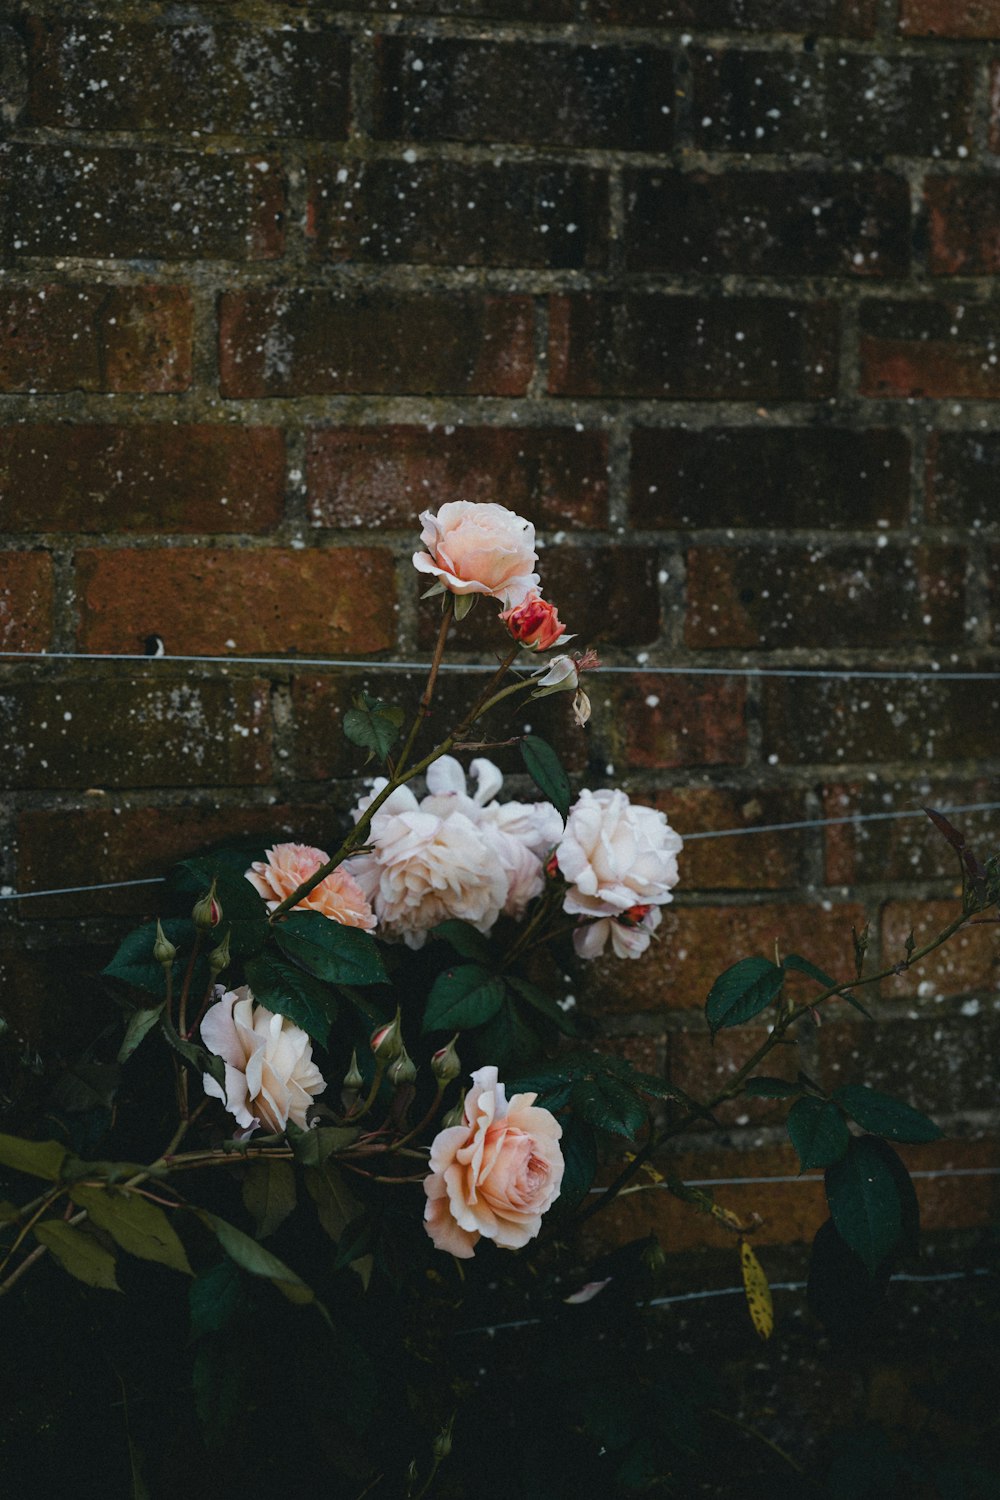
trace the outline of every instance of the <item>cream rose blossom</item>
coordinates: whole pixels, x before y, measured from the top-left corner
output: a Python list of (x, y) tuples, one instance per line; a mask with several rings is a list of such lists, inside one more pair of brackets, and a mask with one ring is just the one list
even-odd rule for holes
[(459, 596), (484, 594), (502, 601), (506, 609), (521, 604), (527, 595), (538, 587), (539, 577), (533, 570), (537, 561), (534, 527), (529, 521), (496, 503), (447, 502), (436, 514), (428, 510), (421, 514), (421, 540), (427, 549), (413, 554), (414, 568), (436, 579), (432, 592), (446, 591)]
[(220, 1086), (210, 1074), (202, 1075), (206, 1095), (220, 1099), (242, 1128), (244, 1138), (262, 1126), (267, 1133), (280, 1133), (290, 1122), (305, 1129), (308, 1106), (328, 1085), (312, 1060), (312, 1046), (307, 1033), (286, 1018), (256, 1004), (247, 985), (231, 992), (217, 991), (219, 998), (206, 1012), (199, 1031), (208, 1051), (222, 1058), (225, 1065), (225, 1087)]
[[(255, 861), (246, 873), (247, 878), (272, 910), (328, 861), (329, 857), (323, 850), (302, 844), (283, 843), (266, 851), (266, 861)], [(362, 888), (344, 866), (339, 866), (296, 904), (295, 910), (316, 911), (342, 925), (371, 930), (376, 926), (376, 918)]]
[(460, 1258), (471, 1258), (481, 1235), (510, 1250), (522, 1247), (538, 1234), (542, 1217), (559, 1195), (565, 1165), (560, 1147), (561, 1127), (550, 1111), (535, 1105), (536, 1093), (516, 1094), (508, 1101), (494, 1065), (472, 1073), (473, 1086), (465, 1101), (463, 1123), (440, 1131), (432, 1144), (430, 1156), (431, 1173), (425, 1181), (425, 1227), (435, 1246)]

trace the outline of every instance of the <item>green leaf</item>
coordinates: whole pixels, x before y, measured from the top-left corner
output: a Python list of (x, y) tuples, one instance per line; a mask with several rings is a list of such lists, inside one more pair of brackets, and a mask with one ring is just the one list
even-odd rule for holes
[(507, 1093), (509, 1098), (520, 1093), (534, 1093), (537, 1097), (536, 1102), (542, 1107), (555, 1111), (562, 1107), (569, 1099), (575, 1075), (559, 1071), (537, 1071), (530, 1074), (515, 1077), (507, 1082)]
[[(128, 934), (102, 973), (164, 1000), (166, 995), (164, 966), (153, 957), (153, 949), (157, 936), (157, 922), (147, 923)], [(163, 933), (179, 953), (172, 966), (175, 989), (179, 984), (194, 940), (195, 930), (191, 922), (183, 919), (167, 919), (162, 922)], [(202, 992), (208, 981), (207, 968), (202, 961), (196, 968), (195, 979), (196, 992)]]
[(851, 1139), (842, 1114), (834, 1103), (809, 1096), (799, 1099), (790, 1109), (786, 1122), (788, 1134), (799, 1158), (801, 1170), (828, 1166), (840, 1160), (847, 1150)]
[(307, 1169), (304, 1174), (307, 1190), (316, 1205), (318, 1217), (322, 1228), (335, 1244), (339, 1242), (347, 1226), (360, 1216), (363, 1207), (347, 1186), (341, 1173), (332, 1162), (328, 1161), (321, 1166)]
[(276, 942), (285, 954), (317, 977), (330, 983), (360, 986), (389, 983), (374, 937), (362, 930), (345, 926), (317, 912), (293, 912), (274, 927)]
[(502, 1070), (518, 1068), (538, 1056), (541, 1044), (539, 1037), (520, 1015), (518, 1007), (506, 998), (494, 1016), (482, 1027), (477, 1036), (480, 1055), (488, 1057)]
[(48, 1248), (59, 1264), (70, 1274), (87, 1285), (109, 1290), (120, 1291), (115, 1275), (115, 1257), (89, 1233), (82, 1229), (59, 1220), (50, 1219), (37, 1224), (34, 1229), (37, 1240)]
[(72, 1190), (73, 1200), (82, 1208), (86, 1209), (91, 1220), (125, 1250), (139, 1258), (157, 1262), (188, 1275), (193, 1274), (183, 1245), (161, 1207), (133, 1192), (118, 1192), (96, 1187), (75, 1186)]
[(782, 967), (787, 970), (799, 972), (811, 978), (824, 989), (835, 989), (838, 982), (809, 960), (795, 954), (789, 954), (782, 961)]
[(559, 1197), (555, 1206), (562, 1215), (578, 1205), (588, 1194), (597, 1172), (597, 1146), (593, 1128), (578, 1116), (570, 1116), (563, 1123), (563, 1133), (560, 1143), (565, 1165)]
[(0, 1225), (10, 1223), (17, 1220), (20, 1215), (21, 1211), (20, 1207), (3, 1199), (0, 1203)]
[(204, 1047), (180, 1037), (165, 1011), (161, 1017), (161, 1028), (166, 1039), (171, 1047), (200, 1074), (209, 1073), (221, 1087), (225, 1088), (225, 1064), (222, 1058), (207, 1051)]
[(767, 1098), (782, 1098), (795, 1097), (802, 1092), (801, 1086), (776, 1077), (762, 1076), (749, 1079), (743, 1088), (743, 1094), (750, 1097)]
[(706, 1018), (713, 1034), (722, 1029), (739, 1025), (751, 1019), (769, 1006), (778, 995), (784, 980), (784, 970), (762, 957), (752, 957), (739, 961), (724, 972), (715, 982), (706, 1000)]
[(131, 1014), (123, 1041), (117, 1055), (117, 1061), (122, 1064), (130, 1057), (151, 1029), (155, 1026), (163, 1011), (165, 1002), (153, 1007), (137, 1009)]
[(510, 988), (537, 1011), (549, 1020), (566, 1035), (577, 1036), (578, 1031), (568, 1016), (548, 993), (532, 983), (517, 976), (507, 975), (507, 982)]
[(436, 979), (429, 996), (423, 1023), (423, 1032), (439, 1030), (460, 1030), (481, 1025), (488, 1021), (498, 1012), (505, 998), (506, 988), (504, 981), (481, 966), (470, 964), (447, 969)]
[(267, 1008), (288, 1018), (323, 1046), (328, 1044), (330, 1026), (337, 1014), (337, 1000), (335, 995), (321, 980), (279, 956), (267, 953), (247, 961), (245, 968), (246, 980), (256, 1000)]
[(343, 714), (343, 730), (346, 738), (354, 744), (366, 749), (384, 763), (401, 732), (404, 719), (404, 709), (391, 705), (362, 691), (354, 698), (355, 706)]
[(597, 1129), (622, 1136), (631, 1141), (646, 1122), (648, 1117), (646, 1107), (633, 1091), (614, 1079), (604, 1076), (598, 1079), (580, 1080), (574, 1083), (570, 1097), (570, 1106)]
[(841, 1237), (858, 1256), (872, 1275), (901, 1239), (902, 1215), (900, 1198), (893, 1173), (879, 1149), (879, 1144), (868, 1137), (851, 1138), (846, 1155), (826, 1170), (826, 1194), (834, 1224)]
[(520, 748), (526, 769), (547, 800), (557, 809), (564, 822), (568, 815), (572, 795), (569, 779), (555, 751), (543, 738), (528, 734), (521, 739)]
[(870, 1135), (869, 1140), (872, 1148), (878, 1152), (893, 1177), (900, 1200), (901, 1216), (901, 1245), (909, 1254), (917, 1254), (919, 1246), (920, 1210), (913, 1182), (906, 1167), (896, 1152), (885, 1141)]
[(490, 946), (485, 936), (468, 923), (455, 919), (451, 919), (437, 925), (430, 932), (430, 937), (443, 939), (462, 957), (481, 963), (489, 963), (491, 958)]
[(925, 1115), (906, 1104), (862, 1085), (846, 1085), (837, 1089), (833, 1097), (839, 1102), (851, 1117), (869, 1133), (891, 1140), (909, 1143), (924, 1143), (942, 1138), (943, 1133), (936, 1124)]
[(313, 1291), (294, 1271), (255, 1240), (221, 1218), (204, 1210), (198, 1210), (198, 1216), (216, 1235), (224, 1251), (238, 1267), (252, 1275), (270, 1280), (289, 1300), (301, 1304), (313, 1302), (315, 1298)]
[(322, 1165), (331, 1155), (343, 1150), (355, 1141), (360, 1133), (360, 1127), (346, 1126), (322, 1126), (297, 1133), (289, 1131), (288, 1139), (297, 1160), (302, 1166), (311, 1167)]
[(262, 1158), (250, 1161), (243, 1175), (242, 1192), (244, 1204), (257, 1226), (256, 1234), (258, 1239), (265, 1239), (276, 1230), (296, 1207), (296, 1187), (294, 1170), (287, 1160)]
[(15, 1136), (0, 1134), (0, 1164), (30, 1175), (52, 1181), (58, 1181), (68, 1153), (65, 1147), (55, 1141), (30, 1141)]
[(241, 1272), (231, 1259), (226, 1258), (207, 1271), (200, 1273), (192, 1282), (188, 1293), (192, 1335), (196, 1336), (221, 1329), (233, 1316), (242, 1297), (243, 1283)]
[(230, 952), (233, 959), (245, 960), (260, 952), (268, 941), (271, 932), (264, 900), (244, 875), (252, 862), (245, 852), (223, 849), (213, 853), (194, 857), (182, 862), (171, 871), (170, 880), (173, 889), (187, 898), (196, 898), (209, 890), (214, 880), (223, 916), (218, 928), (206, 939), (205, 948), (211, 950), (228, 927)]

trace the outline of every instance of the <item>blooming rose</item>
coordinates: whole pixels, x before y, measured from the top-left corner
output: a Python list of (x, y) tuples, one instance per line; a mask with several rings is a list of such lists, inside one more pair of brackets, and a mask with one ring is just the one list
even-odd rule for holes
[(536, 651), (546, 651), (564, 643), (573, 638), (563, 633), (564, 627), (559, 620), (556, 607), (543, 599), (538, 593), (533, 591), (527, 595), (522, 603), (501, 613), (500, 618), (513, 638), (526, 648)]
[[(245, 875), (272, 910), (329, 860), (329, 856), (319, 848), (293, 843), (278, 844), (266, 852), (266, 862), (254, 862)], [(344, 866), (339, 866), (296, 904), (295, 910), (314, 910), (343, 925), (370, 930), (376, 926), (376, 919), (361, 887)]]
[(560, 1147), (561, 1126), (549, 1110), (535, 1106), (536, 1093), (516, 1094), (508, 1103), (495, 1066), (486, 1066), (472, 1073), (473, 1086), (465, 1101), (463, 1123), (440, 1131), (432, 1144), (430, 1156), (431, 1175), (425, 1180), (425, 1227), (436, 1247), (461, 1258), (471, 1258), (481, 1235), (506, 1248), (520, 1248), (539, 1233), (542, 1216), (559, 1195), (565, 1165)]
[(534, 528), (530, 522), (496, 503), (448, 502), (435, 514), (427, 510), (421, 514), (421, 540), (429, 550), (412, 555), (416, 570), (432, 575), (437, 581), (431, 592), (448, 592), (458, 595), (484, 594), (502, 600), (506, 607), (519, 605), (540, 581), (533, 569), (537, 559)]
[(650, 934), (659, 921), (658, 907), (672, 900), (671, 890), (679, 877), (676, 857), (684, 843), (660, 811), (632, 803), (621, 790), (583, 791), (571, 810), (556, 854), (560, 871), (569, 884), (563, 903), (566, 912), (599, 920), (592, 929), (581, 927), (574, 935), (575, 950), (586, 959), (598, 956), (610, 935), (616, 953), (622, 957), (637, 957), (648, 946)]
[(225, 1088), (221, 1087), (209, 1073), (202, 1076), (206, 1094), (221, 1100), (243, 1128), (240, 1134), (246, 1137), (262, 1125), (268, 1133), (281, 1133), (290, 1121), (301, 1128), (306, 1127), (306, 1113), (313, 1097), (325, 1091), (327, 1084), (312, 1060), (311, 1042), (306, 1032), (287, 1019), (256, 1004), (247, 985), (226, 993), (218, 986), (219, 1000), (208, 1009), (199, 1028), (206, 1048), (225, 1062)]

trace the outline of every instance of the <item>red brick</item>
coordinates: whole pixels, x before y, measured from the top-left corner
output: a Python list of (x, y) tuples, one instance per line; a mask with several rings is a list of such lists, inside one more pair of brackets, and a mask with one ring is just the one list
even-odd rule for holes
[[(215, 801), (208, 804), (133, 808), (99, 806), (73, 811), (28, 810), (17, 821), (18, 889), (26, 891), (164, 876), (175, 862), (223, 842), (257, 834), (263, 849), (276, 841), (308, 842), (333, 852), (348, 825), (324, 805), (219, 807)], [(152, 917), (169, 909), (165, 889), (151, 885), (37, 899), (19, 905), (20, 916), (34, 919), (112, 914)]]
[(873, 37), (876, 23), (876, 0), (592, 0), (590, 16), (597, 21), (620, 25), (655, 25), (688, 26), (703, 31), (782, 31), (797, 33), (861, 37)]
[(187, 390), (192, 379), (192, 300), (185, 287), (49, 285), (35, 289), (9, 288), (0, 300), (0, 391), (164, 393)]
[(118, 531), (227, 533), (266, 532), (281, 522), (284, 504), (284, 437), (277, 428), (211, 425), (134, 425), (46, 423), (0, 427), (0, 497), (6, 530), (14, 532), (62, 531), (103, 534)]
[(53, 621), (53, 586), (51, 558), (48, 553), (37, 551), (13, 552), (0, 552), (0, 650), (15, 651), (44, 651), (50, 647)]
[(865, 301), (861, 308), (861, 395), (877, 397), (925, 397), (971, 399), (1000, 399), (1000, 364), (997, 352), (997, 322), (992, 306), (918, 301), (884, 302)]
[(787, 151), (866, 159), (896, 153), (912, 156), (953, 157), (971, 148), (974, 65), (971, 59), (935, 56), (918, 57), (826, 52), (753, 51), (717, 48), (692, 51), (694, 139), (699, 150), (779, 153)]
[(927, 806), (943, 811), (983, 859), (997, 843), (995, 831), (1000, 821), (1000, 812), (950, 814), (947, 808), (997, 801), (996, 783), (986, 778), (976, 782), (952, 781), (879, 783), (859, 782), (830, 785), (823, 790), (824, 817), (837, 818), (866, 813), (909, 812), (914, 815), (897, 820), (842, 824), (825, 829), (825, 877), (828, 884), (925, 880), (958, 876), (958, 857), (943, 837), (934, 829), (922, 809)]
[(924, 195), (929, 223), (929, 256), (931, 272), (938, 275), (992, 275), (1000, 271), (1000, 204), (995, 177), (964, 177), (958, 178), (933, 177), (925, 180)]
[(1000, 700), (1000, 685), (977, 681), (874, 682), (803, 678), (771, 680), (762, 684), (763, 754), (786, 764), (882, 764), (897, 761), (913, 766), (995, 758), (997, 751), (996, 729)]
[[(884, 982), (883, 993), (888, 996), (938, 996), (977, 995), (985, 1009), (990, 995), (1000, 991), (1000, 948), (995, 924), (969, 924), (945, 944), (898, 976)], [(918, 949), (933, 938), (961, 913), (960, 901), (909, 902), (888, 902), (882, 910), (882, 966), (905, 960), (905, 943), (911, 929)]]
[(136, 651), (153, 632), (163, 638), (168, 653), (233, 654), (373, 652), (389, 648), (395, 640), (393, 563), (389, 552), (373, 549), (296, 550), (260, 549), (234, 551), (182, 548), (157, 550), (93, 550), (77, 554), (81, 617), (80, 648), (97, 652)]
[(1000, 3), (996, 0), (900, 0), (899, 30), (909, 36), (931, 36), (976, 39), (1000, 39)]
[(533, 370), (532, 307), (529, 297), (450, 292), (395, 293), (382, 290), (376, 293), (263, 288), (223, 294), (220, 305), (221, 393), (229, 397), (354, 393), (523, 395)]
[(1000, 1042), (1000, 1020), (994, 1008), (988, 1014), (985, 1005), (977, 1016), (938, 1009), (933, 1016), (917, 1019), (877, 1020), (869, 1024), (856, 1017), (856, 1024), (845, 1019), (821, 1028), (819, 1035), (819, 1082), (830, 1091), (843, 1084), (863, 1084), (906, 1102), (942, 1124), (948, 1115), (996, 1109), (996, 1059)]
[(696, 548), (687, 554), (687, 595), (686, 642), (691, 648), (864, 647), (876, 639), (883, 645), (918, 643), (960, 644), (964, 633), (964, 550), (952, 547), (906, 548), (888, 545), (877, 549), (859, 547), (775, 549)]
[(393, 426), (313, 429), (308, 438), (306, 470), (313, 524), (320, 526), (398, 528), (412, 532), (417, 546), (420, 512), (453, 501), (498, 502), (529, 518), (538, 528), (607, 529), (607, 439), (602, 433), (564, 428), (511, 429), (476, 427), (437, 428)]
[[(713, 1040), (707, 1032), (697, 1031), (671, 1032), (668, 1038), (668, 1078), (695, 1099), (706, 1102), (728, 1084), (750, 1055), (767, 1039), (768, 1031), (761, 1027), (746, 1026), (722, 1032)], [(717, 1107), (713, 1113), (721, 1127), (782, 1123), (787, 1115), (790, 1101), (739, 1097)], [(797, 1045), (778, 1045), (756, 1071), (764, 1075), (795, 1082), (802, 1060)], [(706, 1130), (712, 1127), (706, 1122), (699, 1122), (695, 1129)]]
[(798, 528), (843, 527), (870, 529), (881, 523), (898, 526), (908, 521), (910, 444), (906, 434), (886, 429), (856, 430), (836, 428), (714, 428), (693, 430), (676, 428), (636, 428), (632, 435), (630, 520), (642, 528)]
[(28, 23), (31, 86), (26, 120), (33, 125), (99, 130), (253, 133), (340, 139), (347, 133), (349, 38), (323, 27), (269, 28), (243, 24), (136, 24), (82, 16), (69, 21), (33, 16)]
[[(280, 257), (284, 246), (285, 182), (277, 159), (157, 148), (76, 147), (60, 145), (19, 146), (12, 152), (10, 230), (15, 258), (77, 256), (113, 259), (226, 259), (252, 261)], [(136, 209), (137, 185), (141, 187), (141, 212)]]
[(991, 637), (994, 643), (1000, 642), (1000, 546), (995, 545), (987, 549), (985, 570), (987, 575), (992, 623)]
[[(37, 952), (20, 948), (11, 932), (0, 947), (0, 984), (4, 998), (4, 1018), (11, 1031), (6, 1042), (14, 1041), (58, 1073), (66, 1060), (80, 1058), (107, 1027), (111, 1035), (121, 1034), (121, 1010), (113, 1002), (100, 972), (113, 952), (109, 944), (78, 942)], [(24, 1066), (11, 1068), (8, 1063), (7, 1109), (11, 1118), (25, 1122), (38, 1110), (39, 1094), (47, 1093), (53, 1079)], [(77, 928), (76, 937), (84, 936)]]
[(932, 524), (970, 526), (977, 529), (990, 526), (995, 520), (997, 491), (1000, 484), (1000, 434), (978, 432), (944, 432), (932, 434), (928, 445), (926, 473), (926, 516)]
[(307, 229), (316, 255), (333, 261), (600, 269), (606, 265), (608, 238), (608, 180), (605, 172), (582, 166), (505, 162), (471, 164), (445, 161), (406, 162), (382, 159), (367, 162), (325, 155), (310, 161), (308, 183), (309, 204)]
[(674, 99), (670, 53), (666, 49), (492, 40), (488, 41), (400, 36), (377, 39), (378, 78), (375, 107), (375, 136), (388, 139), (476, 141), (616, 149), (666, 150), (672, 144)]
[[(851, 924), (862, 928), (866, 918), (863, 907), (852, 905), (788, 904), (665, 907), (655, 941), (639, 961), (622, 960), (606, 957), (582, 967), (582, 999), (589, 1011), (634, 1013), (661, 1009), (701, 1009), (716, 977), (740, 959), (758, 954), (772, 959), (776, 939), (783, 953), (799, 952), (836, 978), (854, 976)], [(796, 975), (789, 980), (789, 992), (803, 999), (809, 992), (811, 983)], [(682, 853), (681, 876), (684, 881)]]
[(146, 680), (115, 678), (75, 678), (65, 681), (15, 682), (0, 690), (0, 731), (7, 747), (5, 780), (10, 788), (139, 787), (254, 784), (271, 779), (271, 732), (268, 684), (263, 680), (191, 679), (157, 674)]
[(701, 765), (743, 765), (747, 751), (745, 712), (746, 698), (745, 682), (740, 678), (660, 676), (637, 673), (623, 682), (612, 683), (602, 692), (602, 679), (595, 679), (592, 695), (595, 717), (600, 715), (612, 740), (615, 764), (640, 768), (662, 769)]
[(750, 171), (695, 172), (664, 168), (626, 171), (625, 259), (628, 270), (680, 273), (735, 273), (772, 276), (841, 275), (875, 277), (906, 275), (910, 257), (910, 191), (906, 179), (886, 172), (852, 173), (805, 171)]
[[(771, 790), (747, 792), (727, 788), (679, 787), (656, 793), (655, 804), (686, 839), (682, 862), (684, 891), (781, 889), (801, 886), (804, 877), (803, 862), (807, 834), (803, 831), (749, 833), (756, 824), (780, 824), (803, 820), (806, 815), (800, 794)], [(737, 836), (700, 838), (696, 835), (730, 829), (738, 830)]]
[(751, 299), (735, 297), (722, 301), (690, 296), (581, 293), (550, 298), (549, 391), (556, 396), (630, 396), (677, 399), (759, 399), (811, 400), (835, 393), (837, 371), (837, 309), (827, 301), (805, 304), (767, 298)]

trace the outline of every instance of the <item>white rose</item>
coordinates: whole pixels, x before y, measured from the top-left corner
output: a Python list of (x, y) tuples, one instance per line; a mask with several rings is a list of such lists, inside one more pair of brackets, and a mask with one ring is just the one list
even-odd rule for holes
[(436, 514), (427, 510), (420, 515), (422, 525), (421, 540), (429, 550), (412, 555), (416, 570), (432, 575), (436, 581), (435, 592), (447, 591), (460, 596), (481, 593), (503, 601), (505, 608), (521, 604), (529, 592), (536, 590), (540, 579), (533, 569), (537, 561), (534, 527), (530, 522), (506, 508), (494, 503), (448, 502)]
[(262, 1125), (267, 1133), (281, 1133), (290, 1122), (305, 1129), (306, 1114), (313, 1098), (328, 1086), (312, 1060), (312, 1047), (307, 1033), (286, 1018), (256, 1004), (247, 985), (233, 992), (216, 991), (220, 997), (207, 1011), (199, 1029), (206, 1048), (225, 1062), (225, 1088), (221, 1087), (209, 1073), (202, 1076), (206, 1094), (221, 1100), (243, 1129), (240, 1134), (246, 1137)]

